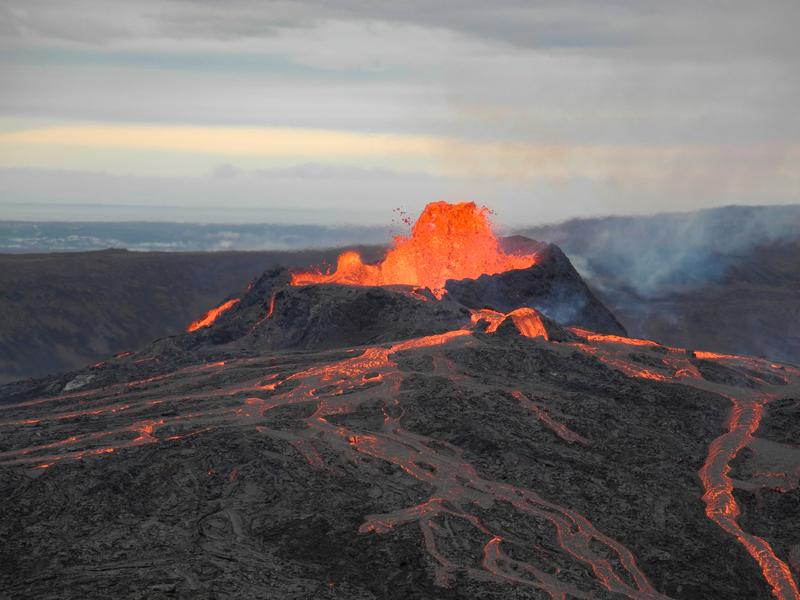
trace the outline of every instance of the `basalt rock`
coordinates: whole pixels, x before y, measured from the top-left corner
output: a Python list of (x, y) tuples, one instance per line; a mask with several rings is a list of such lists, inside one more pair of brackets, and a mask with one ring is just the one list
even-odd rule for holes
[[(527, 308), (505, 317), (491, 334), (459, 330), (397, 342), (312, 351), (264, 350), (250, 333), (231, 343), (215, 344), (211, 330), (161, 341), (144, 352), (108, 360), (79, 388), (61, 391), (79, 375), (1, 388), (14, 394), (1, 402), (0, 491), (0, 589), (7, 598), (75, 599), (113, 598), (201, 598), (446, 599), (537, 600), (544, 597), (767, 600), (772, 589), (758, 563), (729, 527), (720, 527), (705, 513), (704, 491), (724, 489), (726, 453), (739, 442), (724, 438), (726, 428), (757, 426), (761, 403), (772, 394), (797, 395), (800, 370), (746, 358), (708, 359), (687, 379), (697, 361), (684, 351), (613, 337), (582, 338)], [(766, 429), (734, 463), (744, 528), (774, 543), (775, 557), (782, 557), (790, 578), (797, 578), (796, 497), (795, 400), (776, 400), (767, 406)], [(405, 311), (400, 291), (351, 290), (343, 300), (340, 288), (286, 290), (295, 300), (330, 292), (345, 308), (373, 297)], [(750, 372), (760, 374), (752, 389), (730, 384)], [(213, 327), (233, 328), (238, 318), (228, 314)], [(732, 400), (740, 407), (736, 423), (727, 420)], [(306, 312), (289, 312), (282, 319), (302, 319)]]
[[(553, 244), (543, 246), (531, 241), (532, 247), (538, 248), (536, 264), (526, 269), (515, 270), (489, 276), (484, 275), (476, 279), (446, 282), (446, 290), (453, 299), (472, 309), (489, 308), (502, 312), (508, 312), (520, 307), (534, 308), (559, 324), (580, 327), (604, 333), (625, 335), (625, 329), (612, 314), (595, 296), (582, 279), (563, 252)], [(528, 248), (523, 238), (516, 236), (510, 244), (511, 248)]]

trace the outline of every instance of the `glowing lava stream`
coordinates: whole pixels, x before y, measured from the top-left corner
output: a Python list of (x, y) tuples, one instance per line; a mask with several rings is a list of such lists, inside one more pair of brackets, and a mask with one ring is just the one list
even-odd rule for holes
[[(360, 528), (360, 532), (387, 532), (400, 525), (416, 521), (422, 532), (426, 548), (437, 564), (436, 581), (441, 585), (446, 585), (453, 571), (464, 571), (481, 579), (486, 576), (473, 568), (456, 565), (447, 559), (437, 550), (435, 519), (447, 515), (462, 519), (489, 538), (485, 544), (483, 565), (490, 575), (503, 580), (530, 585), (544, 590), (553, 598), (592, 598), (573, 584), (561, 581), (530, 564), (501, 559), (501, 543), (507, 543), (505, 532), (495, 531), (467, 510), (469, 506), (489, 507), (497, 503), (506, 503), (521, 512), (552, 523), (558, 544), (571, 557), (589, 566), (602, 587), (630, 598), (659, 599), (664, 597), (655, 591), (627, 548), (596, 530), (587, 519), (575, 512), (546, 501), (530, 490), (481, 478), (473, 466), (464, 460), (460, 448), (401, 429), (398, 417), (386, 416), (381, 433), (355, 434), (345, 427), (334, 425), (324, 417), (350, 412), (365, 399), (358, 387), (375, 380), (391, 389), (396, 404), (402, 376), (389, 357), (396, 352), (451, 343), (462, 337), (465, 344), (472, 342), (471, 331), (460, 330), (398, 343), (389, 348), (369, 347), (361, 356), (323, 367), (316, 367), (291, 376), (287, 380), (299, 380), (299, 385), (281, 396), (287, 401), (314, 399), (322, 384), (333, 384), (338, 389), (329, 398), (320, 400), (316, 411), (307, 420), (310, 440), (316, 433), (325, 436), (330, 446), (344, 448), (344, 443), (353, 450), (395, 465), (414, 478), (433, 486), (435, 494), (423, 503), (386, 514), (368, 516)], [(527, 577), (519, 576), (505, 567), (515, 562)], [(436, 444), (448, 446), (449, 454), (435, 451)], [(306, 457), (310, 464), (318, 464), (317, 458)], [(598, 545), (605, 550), (598, 552), (592, 548)], [(280, 395), (270, 400), (280, 403)], [(281, 438), (285, 432), (272, 432)]]
[(296, 273), (292, 276), (292, 286), (322, 283), (335, 283), (353, 285), (384, 285), (403, 284), (431, 289), (437, 297), (442, 297), (447, 279), (474, 279), (484, 274), (490, 275), (511, 270), (528, 268), (536, 262), (535, 255), (506, 254), (501, 248), (488, 219), (489, 209), (477, 207), (474, 203), (451, 204), (444, 202), (435, 202), (427, 205), (413, 227), (410, 238), (398, 236), (382, 261), (376, 264), (364, 264), (358, 252), (348, 251), (339, 256), (335, 273), (312, 272)]
[(276, 295), (277, 294), (273, 293), (270, 298), (268, 310), (264, 317), (255, 322), (250, 329), (251, 333), (263, 323), (272, 317), (275, 307)]
[(208, 327), (213, 324), (220, 315), (229, 310), (241, 300), (237, 299), (231, 299), (205, 313), (202, 318), (188, 325), (186, 331), (188, 332), (192, 332), (202, 328)]
[(706, 504), (706, 515), (725, 531), (737, 538), (758, 563), (776, 598), (787, 600), (800, 598), (800, 594), (788, 565), (777, 557), (768, 542), (762, 538), (743, 531), (737, 521), (740, 511), (733, 494), (733, 485), (728, 475), (730, 464), (740, 450), (748, 445), (759, 426), (764, 406), (769, 399), (743, 401), (730, 397), (733, 406), (728, 424), (728, 431), (714, 440), (710, 447), (708, 456), (699, 474), (705, 488), (703, 499)]
[[(417, 522), (428, 551), (436, 564), (436, 581), (443, 586), (457, 570), (480, 579), (490, 578), (532, 586), (546, 591), (552, 598), (589, 598), (594, 596), (570, 581), (562, 581), (556, 572), (545, 572), (534, 564), (514, 560), (503, 552), (503, 547), (522, 544), (520, 536), (495, 524), (485, 523), (469, 509), (475, 507), (489, 508), (497, 504), (510, 506), (519, 513), (551, 524), (565, 560), (572, 560), (587, 566), (594, 575), (593, 585), (632, 598), (663, 599), (652, 587), (627, 548), (596, 530), (586, 518), (570, 510), (547, 501), (532, 491), (506, 483), (484, 480), (457, 447), (401, 429), (399, 395), (403, 375), (391, 358), (395, 352), (453, 344), (472, 344), (476, 341), (469, 330), (459, 330), (407, 341), (388, 346), (366, 347), (361, 355), (297, 372), (268, 385), (250, 386), (272, 394), (269, 398), (247, 397), (235, 417), (254, 424), (262, 434), (287, 441), (315, 468), (329, 468), (315, 447), (324, 440), (328, 447), (345, 453), (368, 456), (396, 465), (407, 474), (433, 488), (433, 495), (421, 504), (386, 514), (366, 516), (361, 532), (385, 532), (406, 523)], [(111, 431), (99, 431), (2, 454), (3, 464), (37, 463), (46, 469), (54, 461), (115, 454), (115, 450), (159, 442), (157, 431), (180, 417), (139, 421)], [(437, 547), (440, 528), (436, 521), (446, 517), (459, 519), (483, 536), (482, 569), (452, 562)], [(374, 395), (374, 386), (381, 386), (389, 398), (381, 431), (363, 435), (329, 421), (326, 417), (349, 413)], [(317, 410), (304, 420), (308, 428), (297, 431), (274, 430), (262, 425), (265, 414), (276, 407), (315, 401)], [(225, 409), (215, 413), (196, 413), (182, 418), (202, 419), (204, 427), (185, 435), (194, 435), (232, 417)], [(41, 451), (78, 447), (101, 440), (107, 445), (76, 450), (60, 455), (40, 455)], [(438, 369), (448, 369), (446, 358), (439, 356), (434, 362)], [(129, 437), (122, 440), (112, 439), (121, 432)]]
[[(5, 406), (5, 410), (39, 409), (42, 402), (121, 400), (125, 402), (41, 416), (39, 420), (67, 421), (77, 415), (90, 420), (102, 413), (113, 419), (114, 429), (95, 431), (0, 453), (0, 464), (36, 464), (43, 469), (60, 460), (112, 455), (118, 450), (182, 438), (238, 422), (253, 425), (262, 434), (286, 441), (316, 469), (331, 469), (318, 449), (319, 443), (350, 456), (371, 457), (394, 465), (432, 489), (431, 496), (422, 503), (383, 514), (367, 515), (359, 530), (364, 533), (384, 533), (404, 524), (418, 523), (427, 552), (435, 562), (437, 583), (445, 586), (456, 571), (481, 579), (491, 578), (542, 589), (553, 598), (592, 598), (592, 593), (558, 577), (559, 570), (515, 559), (503, 550), (524, 544), (512, 525), (504, 526), (482, 519), (475, 512), (496, 506), (511, 507), (516, 516), (550, 523), (562, 555), (590, 568), (593, 586), (631, 598), (662, 598), (638, 567), (629, 549), (600, 532), (582, 515), (544, 499), (533, 491), (507, 483), (483, 479), (458, 447), (402, 429), (401, 424), (400, 386), (404, 376), (391, 357), (397, 352), (445, 345), (474, 344), (479, 341), (466, 329), (386, 345), (365, 347), (360, 355), (270, 379), (264, 376), (261, 363), (248, 359), (196, 366), (134, 383), (137, 389), (121, 398), (113, 398), (131, 388), (129, 384)], [(736, 520), (739, 513), (728, 472), (737, 453), (751, 441), (770, 395), (707, 382), (683, 350), (659, 347), (655, 342), (602, 335), (575, 329), (587, 342), (562, 342), (550, 347), (584, 351), (629, 376), (678, 382), (728, 396), (733, 405), (727, 431), (713, 442), (699, 475), (705, 490), (706, 515), (739, 541), (756, 560), (777, 599), (798, 599), (797, 587), (788, 566), (776, 556), (767, 541), (742, 531)], [(443, 520), (458, 519), (484, 540), (481, 556), (474, 559), (483, 569), (453, 561), (440, 547)], [(384, 422), (378, 432), (358, 433), (327, 418), (352, 412), (367, 400), (374, 399), (375, 386), (382, 386)], [(496, 331), (507, 315), (524, 336), (546, 338), (547, 334), (535, 312), (527, 309), (505, 315), (486, 310), (475, 312), (473, 321), (488, 321), (487, 331)], [(305, 430), (272, 430), (263, 421), (271, 409), (309, 402), (315, 403), (315, 411), (305, 419)], [(741, 366), (760, 373), (759, 386), (777, 375), (796, 386), (800, 372), (749, 358), (703, 355), (704, 359)], [(510, 394), (565, 443), (587, 444), (591, 443), (565, 427), (518, 390)], [(119, 423), (134, 412), (144, 411), (157, 404), (186, 402), (193, 412), (164, 418), (149, 418)], [(649, 351), (658, 347), (664, 367), (644, 367), (630, 358), (631, 347)], [(239, 387), (215, 385), (229, 378), (233, 369), (259, 369), (261, 376), (239, 382)], [(198, 401), (226, 397), (234, 402), (241, 393), (240, 405), (200, 411)], [(159, 438), (159, 430), (186, 421), (197, 425), (195, 430)], [(456, 380), (445, 356), (434, 354), (434, 373)], [(194, 395), (185, 391), (191, 383), (206, 389)], [(161, 385), (151, 391), (140, 386), (155, 382)]]
[[(711, 383), (705, 380), (682, 349), (668, 348), (663, 362), (675, 372), (672, 376), (652, 372), (630, 362), (625, 355), (629, 353), (631, 346), (659, 346), (655, 342), (597, 334), (578, 329), (573, 330), (596, 344), (593, 348), (580, 344), (583, 350), (589, 352), (603, 362), (631, 376), (667, 381), (673, 380), (726, 396), (733, 405), (727, 424), (728, 430), (713, 441), (703, 466), (698, 474), (704, 488), (703, 500), (706, 505), (706, 516), (723, 530), (737, 539), (758, 564), (775, 597), (781, 600), (800, 600), (800, 593), (791, 571), (787, 564), (777, 556), (767, 540), (744, 531), (737, 522), (740, 510), (733, 493), (734, 486), (728, 475), (731, 463), (742, 449), (749, 445), (760, 424), (764, 408), (778, 394), (768, 394)], [(797, 387), (800, 376), (800, 370), (754, 358), (697, 351), (696, 357), (705, 360), (713, 360), (754, 371), (780, 377), (785, 385), (792, 383)], [(762, 385), (769, 386), (765, 379), (753, 376)]]

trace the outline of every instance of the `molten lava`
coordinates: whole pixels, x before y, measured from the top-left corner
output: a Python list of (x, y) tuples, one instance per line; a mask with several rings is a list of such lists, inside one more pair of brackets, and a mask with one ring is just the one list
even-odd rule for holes
[(220, 315), (228, 310), (238, 303), (240, 299), (232, 299), (210, 310), (200, 319), (191, 323), (187, 328), (186, 332), (192, 332), (205, 327), (209, 327)]
[(502, 323), (511, 318), (514, 325), (521, 335), (525, 337), (534, 338), (541, 337), (549, 341), (549, 334), (539, 313), (534, 309), (527, 307), (521, 307), (507, 314), (501, 313), (487, 308), (472, 311), (471, 320), (473, 326), (483, 319), (487, 324), (486, 333), (491, 333), (496, 332)]
[(404, 284), (441, 291), (448, 279), (473, 279), (485, 274), (489, 275), (511, 270), (528, 268), (536, 262), (535, 255), (513, 255), (503, 252), (489, 222), (487, 208), (479, 208), (473, 203), (450, 204), (446, 202), (435, 202), (427, 205), (413, 227), (410, 237), (398, 236), (382, 261), (376, 264), (365, 264), (357, 252), (348, 250), (339, 256), (336, 269), (333, 273), (311, 272), (296, 273), (292, 277), (292, 285), (303, 285), (319, 283), (335, 283), (351, 285), (381, 285)]

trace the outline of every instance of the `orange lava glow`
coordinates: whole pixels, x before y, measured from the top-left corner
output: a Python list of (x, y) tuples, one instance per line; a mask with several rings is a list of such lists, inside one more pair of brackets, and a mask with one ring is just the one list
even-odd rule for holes
[(632, 346), (654, 347), (660, 344), (651, 340), (639, 339), (607, 334), (602, 334), (575, 327), (572, 331), (592, 342), (611, 343), (622, 344)]
[(487, 323), (486, 332), (491, 333), (495, 332), (506, 316), (505, 314), (488, 308), (477, 310), (471, 310), (471, 323), (475, 325), (482, 320)]
[[(403, 384), (406, 374), (395, 359), (401, 353), (422, 348), (431, 358), (433, 376), (470, 381), (470, 390), (496, 393), (502, 381), (471, 379), (449, 360), (447, 349), (481, 348), (482, 336), (469, 329), (455, 329), (438, 334), (349, 350), (347, 357), (324, 362), (279, 362), (271, 355), (195, 364), (133, 381), (0, 405), (10, 417), (0, 421), (0, 429), (49, 424), (39, 429), (69, 432), (28, 447), (5, 447), (0, 453), (0, 467), (18, 465), (42, 471), (68, 460), (88, 460), (153, 444), (180, 442), (213, 431), (233, 431), (234, 424), (289, 443), (311, 469), (338, 476), (344, 463), (355, 469), (365, 459), (385, 462), (430, 489), (430, 495), (384, 513), (366, 514), (357, 531), (364, 535), (388, 534), (411, 523), (417, 525), (434, 569), (434, 585), (445, 586), (462, 576), (528, 586), (554, 599), (598, 597), (592, 592), (605, 590), (603, 597), (666, 600), (649, 581), (629, 549), (596, 528), (585, 516), (512, 482), (485, 479), (458, 446), (405, 429)], [(752, 555), (777, 600), (800, 600), (791, 553), (786, 563), (765, 538), (747, 532), (738, 521), (742, 511), (733, 491), (743, 483), (730, 477), (731, 465), (745, 448), (755, 451), (756, 434), (770, 401), (795, 396), (800, 388), (800, 369), (755, 358), (705, 352), (690, 353), (652, 341), (601, 334), (573, 327), (580, 341), (549, 340), (543, 319), (534, 309), (522, 307), (505, 314), (488, 308), (472, 311), (472, 324), (485, 323), (485, 333), (497, 332), (509, 318), (522, 336), (547, 339), (553, 352), (582, 353), (631, 378), (670, 382), (677, 393), (690, 387), (726, 397), (731, 402), (731, 414), (710, 446), (697, 476), (702, 486), (706, 517)], [(471, 204), (453, 206), (439, 203), (428, 206), (409, 239), (401, 239), (380, 265), (361, 265), (362, 272), (381, 279), (402, 263), (414, 277), (424, 270), (423, 284), (442, 285), (445, 275), (456, 269), (448, 261), (476, 253), (484, 257), (457, 268), (494, 269), (503, 261), (494, 235), (495, 267), (487, 267), (480, 236), (456, 235), (462, 245), (442, 244), (437, 232), (448, 235), (449, 229), (427, 213), (470, 213), (479, 216), (491, 236), (484, 212)], [(601, 447), (604, 429), (599, 428), (588, 438), (567, 426), (573, 419), (562, 411), (550, 385), (532, 379), (524, 390), (508, 391), (517, 404), (535, 418), (552, 443)], [(520, 516), (546, 525), (536, 535), (552, 535), (547, 544), (564, 556), (549, 562), (549, 550), (526, 562), (515, 547), (525, 543), (511, 518), (502, 526), (487, 510), (500, 505)], [(744, 388), (704, 379), (694, 358), (716, 362), (748, 374), (755, 387)], [(353, 430), (334, 417), (353, 413), (381, 396), (382, 424), (369, 432)], [(271, 410), (312, 403), (316, 407), (299, 428), (272, 429), (264, 418)], [(751, 489), (795, 490), (797, 474), (787, 469), (755, 472), (747, 483)], [(460, 544), (465, 560), (444, 551), (457, 535), (450, 525), (455, 522), (472, 536)], [(239, 301), (234, 299), (209, 312), (188, 330), (205, 327)], [(579, 583), (561, 575), (561, 561), (573, 559), (566, 574), (585, 572)], [(241, 478), (237, 466), (219, 477), (232, 485)], [(78, 434), (67, 429), (73, 421), (81, 432), (87, 423), (97, 422), (97, 429)], [(343, 270), (318, 278), (347, 284)], [(276, 302), (274, 293), (259, 324), (272, 316)], [(468, 554), (472, 539), (482, 539), (482, 551)], [(426, 248), (418, 244), (431, 235), (436, 243)], [(113, 414), (113, 426), (100, 430), (100, 425)], [(414, 258), (433, 261), (428, 269)], [(218, 473), (209, 466), (208, 477)]]
[(482, 320), (488, 323), (486, 329), (486, 333), (494, 333), (506, 319), (510, 318), (515, 326), (522, 336), (532, 338), (541, 337), (549, 341), (549, 335), (539, 314), (536, 310), (528, 307), (522, 307), (505, 314), (486, 308), (472, 311), (471, 320), (473, 326)]
[[(769, 542), (763, 538), (745, 531), (737, 521), (741, 511), (734, 495), (734, 482), (729, 476), (732, 462), (743, 448), (750, 444), (761, 422), (765, 405), (778, 395), (736, 390), (736, 396), (725, 393), (719, 387), (706, 381), (682, 349), (663, 347), (667, 352), (663, 356), (664, 365), (673, 371), (675, 375), (656, 373), (630, 361), (626, 346), (657, 347), (656, 342), (599, 334), (575, 328), (571, 330), (595, 345), (577, 343), (577, 347), (599, 359), (608, 366), (619, 370), (631, 377), (679, 382), (720, 393), (731, 401), (732, 408), (725, 432), (711, 442), (706, 459), (698, 474), (704, 489), (703, 500), (707, 517), (725, 532), (735, 538), (756, 561), (775, 598), (779, 600), (799, 600), (800, 593), (789, 566), (777, 556)], [(772, 363), (756, 358), (709, 352), (694, 352), (694, 356), (703, 360), (722, 361), (730, 365), (762, 372), (775, 368)], [(762, 385), (769, 386), (763, 379), (755, 378)]]
[(263, 317), (254, 323), (250, 330), (251, 333), (263, 323), (269, 319), (272, 315), (275, 309), (275, 305), (276, 295), (273, 293), (271, 296), (268, 310), (264, 317)]
[(191, 323), (187, 328), (187, 332), (192, 332), (202, 328), (210, 326), (220, 315), (227, 311), (240, 301), (237, 299), (231, 299), (216, 307), (207, 312), (202, 318)]
[(696, 358), (706, 360), (733, 359), (739, 360), (743, 358), (742, 357), (735, 355), (717, 353), (713, 352), (701, 351), (694, 351)]
[(702, 498), (706, 505), (706, 515), (723, 530), (735, 537), (757, 562), (775, 597), (781, 600), (795, 600), (800, 598), (800, 593), (788, 565), (776, 555), (768, 541), (758, 536), (745, 532), (738, 523), (740, 509), (733, 494), (733, 483), (728, 475), (731, 461), (736, 457), (740, 450), (749, 444), (761, 421), (765, 400), (746, 402), (730, 397), (733, 407), (728, 423), (728, 431), (714, 440), (710, 447), (708, 456), (699, 474), (705, 488), (705, 492)]
[(515, 310), (508, 314), (519, 331), (524, 337), (534, 338), (541, 337), (549, 341), (549, 335), (537, 311), (527, 307), (523, 307)]
[(365, 264), (357, 252), (348, 250), (339, 256), (336, 269), (333, 273), (311, 272), (296, 273), (292, 277), (292, 286), (322, 283), (335, 283), (351, 285), (388, 285), (401, 284), (443, 290), (446, 280), (476, 278), (483, 274), (494, 274), (511, 270), (528, 268), (536, 262), (535, 255), (510, 255), (503, 252), (489, 222), (487, 209), (478, 207), (473, 203), (450, 204), (445, 202), (435, 202), (427, 205), (413, 227), (410, 237), (398, 236), (382, 261), (376, 264)]
[(586, 446), (590, 443), (584, 437), (572, 431), (563, 424), (554, 419), (537, 403), (530, 400), (521, 392), (517, 390), (510, 394), (525, 408), (529, 410), (536, 416), (539, 421), (554, 432), (561, 439), (569, 443), (579, 443)]

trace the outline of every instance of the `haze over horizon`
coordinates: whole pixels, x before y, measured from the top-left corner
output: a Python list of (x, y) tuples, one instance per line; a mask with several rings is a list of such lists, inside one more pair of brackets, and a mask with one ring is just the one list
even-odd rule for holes
[(241, 0), (218, 4), (192, 0), (117, 2), (26, 3), (13, 0), (0, 5), (0, 70), (5, 86), (0, 98), (0, 218), (24, 220), (119, 220), (387, 225), (397, 206), (414, 215), (431, 200), (473, 200), (494, 209), (498, 224), (517, 227), (608, 214), (639, 214), (737, 204), (791, 204), (800, 202), (800, 122), (794, 109), (800, 88), (800, 42), (794, 32), (800, 5), (789, 0), (758, 4), (743, 2), (569, 2), (437, 3), (339, 2), (334, 6), (310, 0), (266, 4)]

